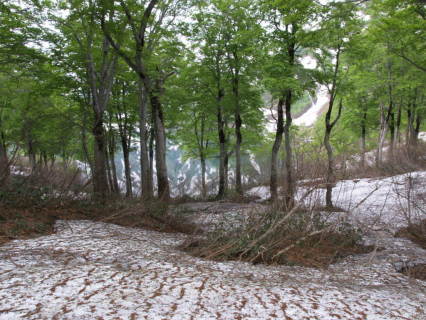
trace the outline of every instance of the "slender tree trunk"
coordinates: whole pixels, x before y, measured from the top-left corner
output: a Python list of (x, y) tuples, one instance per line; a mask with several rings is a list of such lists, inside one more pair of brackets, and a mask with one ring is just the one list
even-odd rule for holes
[(376, 165), (379, 169), (380, 168), (383, 162), (383, 149), (386, 137), (387, 130), (386, 119), (385, 111), (383, 105), (380, 105), (380, 128), (378, 146), (376, 154)]
[(105, 162), (107, 175), (108, 181), (108, 189), (110, 194), (112, 194), (116, 193), (116, 190), (114, 188), (113, 177), (110, 163), (110, 159), (108, 150), (108, 145), (106, 146), (105, 155)]
[(393, 85), (392, 80), (393, 82), (392, 71), (392, 64), (393, 63), (389, 62), (386, 64), (388, 71), (388, 81), (389, 81), (388, 85), (389, 105), (386, 118), (386, 122), (389, 129), (390, 135), (389, 156), (389, 160), (394, 161), (394, 155), (395, 133), (395, 117), (394, 112), (393, 89)]
[(109, 155), (110, 167), (112, 175), (112, 189), (114, 193), (119, 194), (120, 194), (120, 190), (118, 182), (117, 172), (115, 160), (116, 143), (115, 141), (114, 134), (111, 130), (110, 135), (111, 135), (109, 143)]
[(416, 123), (414, 129), (414, 146), (416, 149), (418, 142), (418, 138), (420, 131), (420, 130), (422, 119), (421, 115), (418, 112), (416, 118)]
[(340, 99), (339, 105), (338, 114), (333, 122), (331, 122), (331, 116), (333, 108), (335, 95), (335, 91), (332, 90), (328, 109), (326, 114), (325, 121), (325, 126), (324, 145), (326, 149), (327, 153), (327, 164), (326, 187), (326, 206), (330, 208), (333, 207), (332, 196), (332, 192), (334, 185), (335, 181), (334, 164), (334, 156), (332, 147), (330, 141), (331, 133), (333, 128), (337, 122), (340, 118), (342, 110), (342, 99)]
[(224, 125), (225, 127), (223, 116), (223, 105), (224, 91), (222, 88), (218, 88), (217, 98), (217, 114), (218, 136), (220, 149), (219, 170), (219, 189), (217, 197), (218, 199), (224, 198), (227, 192), (227, 161), (228, 163), (227, 156), (228, 158), (227, 151), (225, 130)]
[(278, 102), (277, 109), (277, 127), (275, 136), (275, 140), (272, 149), (271, 162), (271, 166), (270, 187), (271, 199), (274, 203), (278, 198), (278, 171), (279, 165), (278, 160), (278, 156), (282, 141), (283, 138), (284, 128), (283, 111), (284, 99), (280, 98)]
[(112, 192), (116, 194), (120, 194), (120, 191), (118, 183), (117, 172), (116, 168), (115, 159), (116, 144), (115, 135), (112, 126), (112, 115), (110, 112), (109, 116), (108, 127), (108, 132), (107, 136), (108, 140), (107, 149), (107, 165), (109, 162), (109, 165), (108, 169), (111, 173), (110, 174), (111, 177), (110, 182), (110, 187)]
[(388, 124), (390, 136), (389, 153), (389, 160), (394, 161), (395, 152), (394, 150), (396, 138), (395, 129), (395, 115), (393, 111), (393, 101), (392, 101), (389, 108), (390, 108)]
[[(82, 110), (83, 117), (82, 119), (81, 138), (82, 148), (84, 156), (86, 160), (86, 162), (89, 166), (91, 174), (93, 174), (94, 166), (89, 151), (87, 135), (88, 128), (87, 117), (87, 113), (83, 106), (81, 106)], [(91, 101), (87, 101), (88, 105)]]
[(241, 132), (242, 122), (240, 108), (239, 84), (239, 72), (237, 71), (234, 77), (233, 84), (233, 91), (235, 102), (235, 127), (236, 143), (235, 147), (236, 163), (235, 179), (236, 187), (236, 191), (239, 195), (243, 194), (242, 186), (241, 161), (241, 152), (242, 136)]
[(365, 168), (366, 162), (366, 157), (365, 159), (366, 151), (366, 124), (367, 112), (365, 111), (364, 110), (363, 117), (361, 124), (361, 168)]
[(153, 124), (151, 124), (150, 132), (149, 137), (149, 175), (151, 179), (151, 181), (153, 181), (154, 173), (154, 156), (155, 138), (155, 132)]
[(333, 128), (336, 124), (340, 118), (342, 110), (342, 99), (340, 99), (338, 113), (334, 121), (331, 123), (331, 117), (338, 88), (337, 87), (338, 74), (339, 70), (340, 63), (341, 45), (337, 47), (336, 57), (336, 61), (334, 67), (334, 72), (331, 89), (330, 90), (330, 98), (328, 107), (325, 118), (325, 126), (324, 145), (326, 149), (327, 153), (327, 163), (326, 186), (326, 207), (333, 207), (332, 198), (332, 193), (335, 181), (334, 166), (334, 159), (333, 150), (330, 142), (331, 132)]
[(417, 141), (418, 135), (420, 128), (421, 118), (417, 109), (417, 89), (416, 89), (412, 98), (412, 101), (407, 110), (408, 121), (407, 130), (407, 149), (409, 158), (413, 161), (416, 161), (417, 157)]
[(6, 146), (3, 132), (0, 132), (0, 186), (2, 186), (7, 180), (10, 174), (10, 170), (9, 161), (7, 153), (7, 149)]
[(148, 154), (147, 143), (148, 139), (147, 130), (147, 114), (148, 116), (147, 107), (148, 102), (147, 98), (148, 96), (144, 87), (142, 79), (139, 79), (138, 84), (139, 111), (139, 123), (140, 145), (140, 157), (141, 181), (142, 195), (144, 199), (151, 199), (153, 196), (153, 186), (152, 175), (150, 175), (150, 166)]
[(31, 136), (29, 136), (28, 143), (28, 155), (31, 168), (31, 172), (34, 173), (37, 171), (37, 165), (36, 156), (34, 148), (34, 144)]
[[(285, 100), (285, 119), (284, 132), (285, 142), (284, 140), (286, 154), (285, 161), (286, 182), (285, 199), (284, 203), (287, 210), (289, 210), (293, 207), (294, 203), (294, 197), (295, 189), (293, 173), (293, 157), (291, 136), (292, 114), (291, 115), (292, 98), (293, 94), (292, 89), (288, 88), (286, 93)], [(293, 36), (287, 47), (288, 58), (288, 62), (291, 67), (293, 67), (295, 62), (295, 48), (294, 35), (299, 26), (292, 24), (291, 27)]]
[(203, 153), (200, 155), (201, 169), (202, 189), (202, 198), (205, 199), (207, 198), (207, 194), (206, 179), (206, 160)]
[(327, 161), (328, 159), (327, 166), (326, 187), (326, 206), (331, 208), (333, 206), (332, 199), (332, 192), (334, 181), (334, 165), (333, 150), (331, 144), (330, 145), (331, 126), (326, 126), (326, 129), (324, 139), (324, 143), (327, 153)]
[(127, 198), (131, 198), (133, 194), (132, 185), (131, 175), (130, 158), (130, 151), (128, 146), (129, 146), (128, 142), (125, 136), (122, 136), (121, 139), (122, 148), (123, 152), (124, 167), (126, 186), (126, 196)]
[(396, 123), (396, 130), (395, 141), (395, 145), (396, 147), (400, 145), (401, 143), (401, 129), (402, 111), (402, 98), (401, 101), (398, 105)]
[[(205, 150), (207, 150), (208, 145), (208, 141), (209, 140), (205, 141), (205, 117), (206, 117), (205, 113), (201, 113), (201, 126), (200, 131), (199, 133), (198, 128), (197, 121), (195, 121), (194, 129), (194, 133), (197, 141), (198, 151), (201, 167), (201, 187), (202, 199), (206, 199), (207, 195), (206, 180), (206, 159)], [(194, 117), (196, 117), (196, 113), (194, 113)]]
[(158, 190), (158, 198), (164, 200), (168, 200), (170, 197), (170, 192), (167, 169), (166, 156), (166, 137), (165, 132), (163, 115), (161, 103), (158, 95), (152, 92), (151, 91), (150, 97), (152, 112), (154, 118), (155, 138), (155, 150), (156, 170)]
[(292, 91), (289, 89), (286, 94), (285, 103), (285, 109), (286, 115), (284, 128), (285, 146), (286, 155), (285, 156), (286, 179), (285, 202), (285, 207), (288, 211), (293, 207), (294, 203), (294, 194), (295, 190), (293, 174), (293, 155), (291, 143), (291, 132), (290, 132), (292, 121), (291, 109), (292, 99)]

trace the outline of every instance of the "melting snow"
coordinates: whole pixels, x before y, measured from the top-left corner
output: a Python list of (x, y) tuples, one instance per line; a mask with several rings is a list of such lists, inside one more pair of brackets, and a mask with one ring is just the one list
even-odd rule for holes
[[(185, 240), (185, 235), (160, 233), (86, 221), (58, 221), (55, 234), (35, 239), (12, 241), (0, 248), (0, 319), (248, 319), (328, 319), (426, 319), (426, 282), (411, 279), (397, 272), (398, 267), (410, 261), (426, 261), (426, 251), (407, 240), (393, 238), (384, 230), (374, 230), (365, 238), (385, 250), (349, 257), (325, 270), (319, 270), (300, 267), (254, 265), (237, 262), (222, 263), (193, 258), (175, 248)], [(386, 206), (383, 200), (393, 199), (391, 195), (403, 190), (407, 174), (391, 178), (339, 181), (335, 194), (338, 204), (351, 206), (367, 195), (379, 185), (379, 189), (356, 210), (357, 216), (369, 219), (377, 215), (382, 223), (390, 223), (390, 211), (395, 212), (395, 201)], [(412, 175), (413, 179), (425, 180), (426, 176), (425, 172)], [(265, 193), (265, 186), (255, 191)]]
[(424, 283), (410, 280), (394, 270), (395, 252), (399, 257), (426, 253), (403, 240), (378, 254), (352, 257), (323, 271), (298, 267), (271, 267), (234, 262), (222, 263), (207, 261), (191, 257), (173, 248), (183, 240), (183, 236), (159, 233), (85, 221), (61, 222), (57, 224), (57, 234), (32, 240), (14, 241), (0, 248), (0, 319), (220, 319), (384, 319), (423, 319), (426, 299), (426, 289)]
[(308, 110), (303, 114), (299, 117), (294, 120), (294, 124), (300, 126), (311, 126), (314, 124), (321, 114), (321, 111), (326, 104), (328, 103), (329, 99), (327, 88), (325, 86), (321, 86), (317, 91), (316, 100)]

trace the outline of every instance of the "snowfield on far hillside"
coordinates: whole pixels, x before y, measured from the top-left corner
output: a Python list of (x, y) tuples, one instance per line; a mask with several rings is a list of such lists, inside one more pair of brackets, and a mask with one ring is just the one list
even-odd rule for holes
[[(391, 178), (340, 182), (336, 187), (335, 196), (342, 200), (337, 205), (348, 206), (358, 203), (380, 185), (383, 189), (357, 207), (352, 214), (354, 223), (378, 222), (374, 227), (366, 230), (365, 240), (385, 249), (367, 254), (348, 257), (324, 270), (292, 266), (267, 266), (236, 262), (215, 262), (192, 257), (175, 248), (187, 238), (180, 234), (167, 234), (91, 221), (57, 221), (55, 234), (29, 240), (15, 240), (0, 247), (0, 319), (177, 319), (241, 319), (332, 320), (347, 319), (388, 320), (393, 319), (426, 320), (426, 282), (409, 278), (397, 271), (409, 263), (426, 263), (426, 251), (408, 240), (392, 237), (393, 224), (404, 222), (395, 219), (399, 212), (395, 201), (386, 205), (388, 199), (400, 199), (395, 194), (403, 190), (408, 174)], [(411, 175), (420, 182), (425, 180), (425, 172)], [(227, 210), (241, 210), (237, 205), (226, 205)]]
[[(407, 225), (408, 218), (415, 222), (422, 218), (426, 218), (426, 212), (409, 207), (409, 203), (416, 203), (416, 197), (423, 197), (424, 205), (426, 205), (426, 171), (414, 172), (383, 178), (368, 178), (339, 181), (333, 189), (333, 205), (347, 211), (344, 216), (354, 223), (369, 229), (393, 232), (397, 229)], [(307, 205), (325, 205), (325, 189), (319, 188), (312, 193), (305, 201)], [(252, 188), (247, 195), (259, 197), (259, 200), (267, 200), (270, 196), (269, 187), (263, 186)], [(299, 200), (308, 190), (308, 188), (298, 188), (298, 194)], [(407, 200), (411, 197), (411, 201)]]

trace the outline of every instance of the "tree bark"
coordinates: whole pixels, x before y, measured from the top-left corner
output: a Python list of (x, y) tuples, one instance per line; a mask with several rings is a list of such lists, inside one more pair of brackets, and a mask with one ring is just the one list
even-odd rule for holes
[(361, 102), (363, 105), (363, 114), (361, 122), (361, 168), (365, 168), (366, 161), (365, 157), (366, 153), (366, 135), (367, 129), (366, 131), (367, 123), (367, 105), (361, 101)]
[(113, 185), (112, 189), (114, 193), (119, 194), (120, 194), (120, 190), (118, 182), (117, 171), (115, 160), (115, 147), (113, 147), (112, 143), (115, 143), (115, 141), (111, 141), (111, 145), (109, 147), (109, 157), (111, 170), (112, 176), (112, 181)]
[(270, 187), (271, 199), (274, 203), (278, 198), (278, 171), (279, 165), (278, 160), (278, 156), (282, 141), (283, 137), (284, 130), (283, 107), (284, 103), (284, 99), (280, 98), (278, 102), (277, 109), (277, 125), (274, 143), (272, 149), (271, 162), (271, 166)]
[(217, 197), (220, 199), (225, 197), (227, 192), (227, 164), (228, 160), (227, 149), (227, 144), (225, 132), (223, 114), (223, 104), (224, 92), (223, 88), (219, 87), (218, 90), (216, 99), (217, 105), (217, 116), (218, 136), (220, 149), (219, 170), (219, 189)]
[(286, 94), (285, 101), (285, 113), (286, 113), (284, 129), (285, 145), (285, 150), (286, 152), (285, 157), (286, 179), (285, 200), (284, 202), (286, 210), (291, 210), (294, 204), (294, 194), (295, 190), (293, 174), (293, 155), (291, 143), (291, 132), (290, 132), (292, 121), (291, 109), (292, 97), (292, 90), (288, 89)]
[(130, 154), (129, 145), (127, 140), (125, 136), (121, 136), (121, 143), (123, 152), (124, 168), (125, 173), (126, 189), (126, 197), (130, 199), (133, 195), (132, 184), (131, 174), (130, 159)]
[(332, 192), (334, 185), (335, 181), (334, 166), (334, 159), (333, 150), (330, 141), (331, 133), (333, 128), (336, 124), (340, 118), (342, 110), (342, 99), (340, 99), (338, 113), (335, 119), (331, 123), (331, 117), (337, 92), (338, 87), (337, 86), (338, 75), (340, 63), (341, 45), (337, 47), (336, 57), (336, 61), (334, 67), (334, 72), (332, 81), (332, 85), (330, 91), (330, 98), (328, 107), (325, 118), (325, 126), (324, 145), (326, 149), (327, 155), (327, 162), (326, 185), (326, 206), (330, 208), (333, 207), (332, 196)]
[(152, 174), (150, 174), (150, 165), (148, 152), (147, 145), (148, 136), (147, 131), (147, 105), (148, 101), (147, 96), (142, 79), (138, 78), (138, 83), (139, 119), (140, 150), (140, 161), (141, 179), (142, 197), (145, 199), (151, 199), (153, 196), (153, 185)]
[(5, 140), (4, 133), (0, 131), (0, 187), (6, 182), (10, 174), (10, 169), (9, 162)]
[(113, 178), (110, 162), (109, 154), (108, 150), (109, 146), (107, 145), (109, 144), (107, 141), (106, 145), (105, 156), (105, 162), (107, 175), (108, 183), (108, 190), (110, 194), (114, 194), (115, 192)]
[(93, 184), (93, 189), (95, 197), (101, 200), (105, 200), (108, 193), (108, 184), (106, 168), (106, 161), (105, 157), (106, 153), (105, 146), (105, 137), (102, 118), (98, 118), (95, 122), (93, 127), (94, 145), (94, 170), (92, 174)]
[(153, 123), (151, 125), (149, 136), (149, 176), (151, 180), (152, 181), (153, 181), (154, 173), (154, 157), (155, 137), (155, 131)]
[(203, 154), (200, 156), (201, 170), (202, 190), (202, 198), (205, 199), (207, 198), (207, 194), (206, 179), (206, 160)]
[(396, 121), (396, 126), (395, 143), (395, 147), (398, 147), (401, 143), (401, 130), (402, 112), (402, 98), (400, 102), (398, 105)]
[(167, 169), (166, 156), (166, 138), (164, 124), (164, 120), (163, 115), (162, 108), (159, 96), (155, 92), (150, 92), (150, 100), (152, 109), (152, 113), (154, 118), (155, 138), (155, 152), (156, 168), (158, 191), (158, 198), (164, 200), (168, 200), (170, 197), (170, 192)]
[[(93, 181), (94, 197), (104, 202), (108, 193), (108, 185), (106, 155), (106, 140), (104, 126), (104, 114), (110, 97), (115, 71), (117, 56), (112, 53), (108, 39), (104, 36), (102, 46), (102, 62), (100, 69), (101, 79), (97, 76), (98, 72), (95, 69), (95, 63), (93, 55), (94, 45), (93, 41), (94, 35), (93, 25), (90, 24), (91, 28), (87, 32), (86, 72), (91, 95), (91, 102), (95, 120), (94, 121), (92, 132), (94, 137), (94, 169), (92, 173)], [(95, 19), (92, 15), (91, 19)]]
[(393, 105), (393, 101), (392, 99), (389, 108), (390, 109), (389, 113), (389, 117), (388, 124), (390, 136), (389, 153), (389, 160), (394, 161), (395, 152), (394, 150), (396, 138), (395, 129), (395, 115), (393, 109), (394, 109)]
[(235, 73), (233, 83), (233, 91), (235, 102), (235, 129), (236, 141), (235, 150), (236, 162), (235, 179), (236, 191), (238, 195), (243, 195), (242, 183), (241, 162), (241, 152), (242, 136), (241, 131), (242, 123), (240, 107), (239, 81), (239, 73), (238, 69)]
[[(285, 100), (285, 115), (286, 113), (284, 129), (285, 142), (284, 140), (286, 155), (285, 159), (286, 177), (286, 186), (284, 203), (287, 210), (291, 210), (294, 204), (294, 198), (295, 188), (293, 174), (293, 155), (291, 143), (291, 135), (290, 131), (292, 123), (291, 107), (292, 105), (292, 89), (288, 88), (286, 93)], [(295, 48), (294, 35), (298, 27), (293, 24), (292, 27), (292, 34), (293, 36), (287, 48), (289, 66), (294, 67), (295, 57)]]
[(387, 129), (388, 128), (386, 124), (387, 123), (386, 118), (385, 111), (383, 105), (380, 105), (380, 128), (378, 146), (376, 154), (376, 165), (379, 169), (380, 168), (383, 162), (383, 149), (386, 137)]
[(116, 143), (115, 136), (114, 132), (112, 128), (112, 116), (110, 116), (108, 127), (109, 131), (108, 132), (108, 158), (110, 163), (109, 168), (111, 172), (111, 191), (116, 194), (120, 194), (120, 190), (118, 182), (117, 172), (115, 160), (116, 148)]

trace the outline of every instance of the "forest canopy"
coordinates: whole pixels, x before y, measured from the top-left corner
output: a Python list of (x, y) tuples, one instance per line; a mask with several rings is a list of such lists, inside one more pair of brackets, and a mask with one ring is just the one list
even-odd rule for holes
[[(285, 206), (293, 207), (296, 181), (307, 175), (309, 163), (323, 161), (323, 175), (327, 189), (327, 205), (331, 206), (332, 186), (347, 155), (359, 155), (359, 167), (371, 165), (366, 154), (374, 150), (374, 166), (381, 167), (403, 149), (411, 162), (419, 161), (418, 146), (419, 134), (424, 126), (426, 69), (426, 4), (420, 0), (347, 0), (337, 1), (295, 0), (213, 0), (209, 1), (141, 0), (32, 0), (19, 1), (5, 0), (0, 5), (0, 184), (7, 184), (16, 157), (25, 157), (33, 173), (55, 164), (83, 168), (94, 198), (104, 199), (113, 194), (165, 199), (188, 192), (190, 196), (225, 198), (231, 192), (242, 195), (246, 185), (269, 184), (272, 200), (277, 199), (279, 185), (284, 184)], [(318, 101), (321, 94), (326, 98), (317, 121), (310, 126), (298, 125), (296, 119)]]

